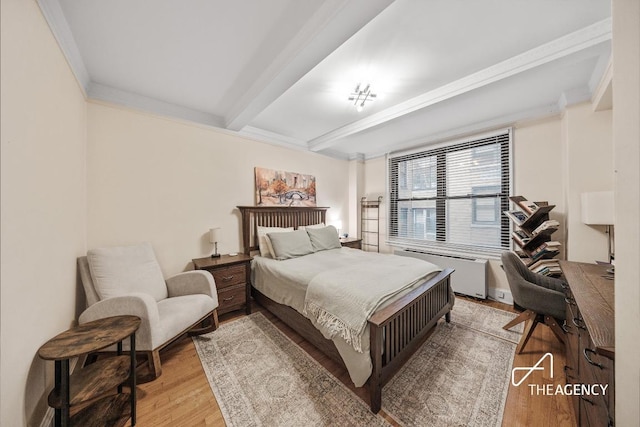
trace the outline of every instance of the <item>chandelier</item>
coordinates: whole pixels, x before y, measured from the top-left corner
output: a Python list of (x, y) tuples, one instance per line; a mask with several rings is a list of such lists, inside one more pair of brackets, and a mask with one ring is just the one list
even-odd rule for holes
[(353, 102), (355, 107), (358, 112), (362, 111), (366, 102), (369, 101), (373, 101), (377, 96), (377, 94), (371, 92), (370, 84), (364, 84), (358, 83), (354, 91), (349, 96), (348, 100)]

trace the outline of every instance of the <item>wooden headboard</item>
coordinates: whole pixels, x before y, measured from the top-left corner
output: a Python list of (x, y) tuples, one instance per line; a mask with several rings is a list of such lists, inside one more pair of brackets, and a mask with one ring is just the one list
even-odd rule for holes
[(257, 226), (275, 227), (294, 227), (295, 230), (300, 226), (311, 225), (321, 223), (326, 223), (326, 212), (329, 207), (289, 207), (267, 206), (237, 206), (241, 213), (242, 217), (242, 233), (243, 251), (247, 256), (253, 251), (258, 250)]

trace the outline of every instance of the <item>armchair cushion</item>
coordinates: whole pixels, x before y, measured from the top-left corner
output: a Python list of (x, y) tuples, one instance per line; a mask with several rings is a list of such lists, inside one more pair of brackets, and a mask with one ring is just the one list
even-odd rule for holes
[(194, 320), (205, 317), (215, 309), (217, 305), (210, 296), (202, 294), (195, 294), (169, 298), (161, 301), (157, 304), (160, 320), (160, 329), (163, 336), (162, 341), (154, 344), (154, 348), (167, 341), (185, 332), (194, 325)]
[(88, 250), (87, 257), (93, 282), (95, 289), (101, 300), (117, 296), (127, 295), (136, 292), (149, 293), (157, 302), (168, 297), (168, 291), (159, 265), (156, 260), (152, 247), (150, 243), (143, 243), (138, 245), (131, 246), (111, 247)]

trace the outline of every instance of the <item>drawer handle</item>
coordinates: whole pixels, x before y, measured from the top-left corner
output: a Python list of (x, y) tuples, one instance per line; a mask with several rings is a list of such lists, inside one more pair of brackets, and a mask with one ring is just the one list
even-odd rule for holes
[(575, 300), (573, 298), (569, 297), (565, 297), (565, 302), (570, 305), (576, 305)]
[(589, 353), (597, 354), (595, 353), (597, 352), (589, 348), (585, 348), (583, 352), (583, 354), (588, 363), (601, 369), (604, 369), (604, 366), (602, 364), (595, 362), (594, 361), (590, 359)]
[(573, 334), (568, 328), (566, 322), (566, 320), (561, 326), (562, 330), (567, 334)]
[(235, 295), (232, 296), (227, 298), (223, 298), (223, 302), (225, 302), (230, 301), (234, 299)]
[(572, 320), (573, 324), (577, 327), (581, 329), (586, 330), (586, 327), (585, 327), (577, 323), (582, 321), (581, 320), (580, 318), (574, 317)]
[(567, 283), (563, 282), (561, 282), (560, 285), (562, 288), (563, 289), (568, 289), (569, 287)]
[(227, 281), (231, 281), (234, 277), (234, 275), (230, 275), (232, 276), (228, 276), (222, 277), (222, 281), (227, 282)]

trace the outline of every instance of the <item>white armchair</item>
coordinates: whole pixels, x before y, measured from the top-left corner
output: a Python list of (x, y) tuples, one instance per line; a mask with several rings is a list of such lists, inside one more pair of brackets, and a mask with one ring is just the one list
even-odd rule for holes
[[(79, 317), (80, 324), (102, 318), (119, 315), (136, 315), (142, 319), (141, 325), (136, 334), (136, 352), (147, 352), (150, 371), (153, 379), (161, 374), (159, 351), (176, 339), (186, 333), (194, 335), (210, 332), (218, 327), (217, 307), (218, 301), (215, 283), (212, 275), (206, 271), (191, 271), (178, 274), (165, 281), (150, 243), (144, 243), (139, 245), (93, 249), (87, 252), (87, 256), (78, 259), (80, 274), (87, 300), (87, 308)], [(128, 340), (123, 347), (128, 349)]]

